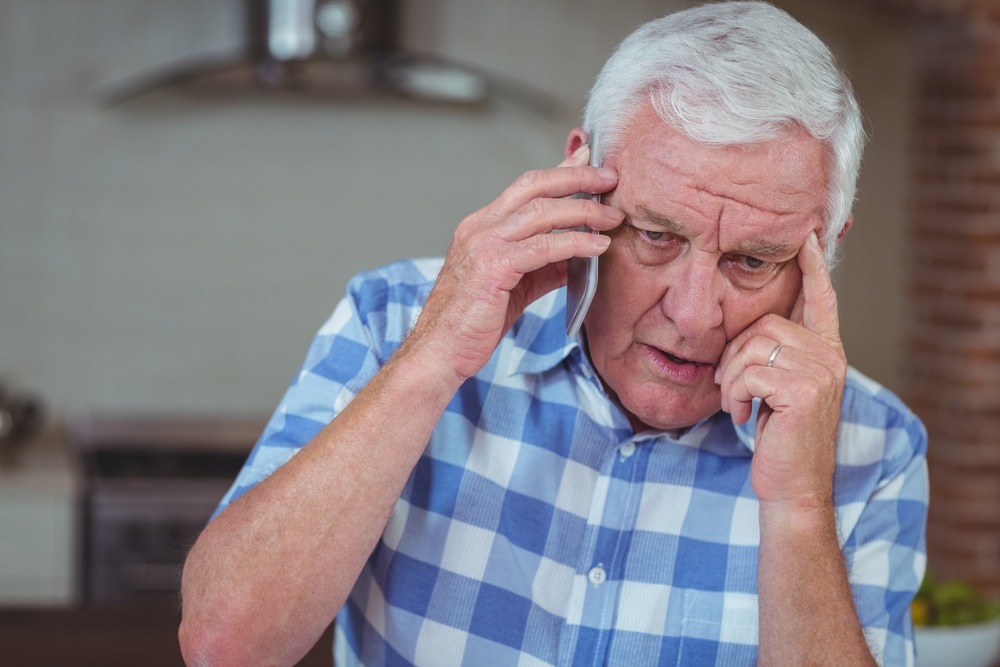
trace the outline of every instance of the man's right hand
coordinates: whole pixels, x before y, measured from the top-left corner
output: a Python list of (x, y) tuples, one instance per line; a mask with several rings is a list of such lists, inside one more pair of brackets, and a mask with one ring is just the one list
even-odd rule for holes
[(464, 219), (458, 227), (441, 272), (408, 341), (409, 345), (428, 345), (430, 359), (442, 365), (442, 372), (452, 371), (459, 382), (481, 370), (505, 333), (532, 301), (566, 283), (566, 259), (601, 255), (608, 247), (609, 237), (581, 231), (550, 232), (583, 227), (605, 232), (621, 224), (624, 215), (618, 210), (588, 199), (569, 197), (579, 192), (604, 193), (617, 186), (617, 173), (611, 169), (588, 167), (589, 148), (584, 146), (554, 169), (531, 171), (521, 176), (492, 203)]

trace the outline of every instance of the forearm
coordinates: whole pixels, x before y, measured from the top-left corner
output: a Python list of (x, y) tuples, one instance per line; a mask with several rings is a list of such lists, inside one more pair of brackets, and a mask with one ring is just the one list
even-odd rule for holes
[(759, 572), (760, 644), (758, 665), (769, 667), (781, 665), (875, 665), (855, 609), (846, 569), (837, 538), (834, 509), (831, 502), (806, 509), (762, 506)]
[(184, 610), (180, 638), (188, 664), (292, 664), (313, 645), (342, 604), (383, 530), (401, 490), (427, 442), (434, 426), (458, 385), (458, 378), (433, 371), (405, 346), (346, 409), (290, 461), (224, 511), (206, 528), (188, 557), (182, 583)]

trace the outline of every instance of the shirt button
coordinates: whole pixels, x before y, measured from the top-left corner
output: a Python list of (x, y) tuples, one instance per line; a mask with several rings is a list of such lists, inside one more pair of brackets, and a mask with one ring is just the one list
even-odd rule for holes
[(632, 456), (635, 452), (636, 446), (633, 442), (627, 442), (619, 447), (619, 452), (622, 458), (628, 458)]
[(606, 579), (606, 572), (601, 565), (597, 565), (590, 570), (588, 574), (588, 579), (593, 585), (598, 586), (602, 584)]

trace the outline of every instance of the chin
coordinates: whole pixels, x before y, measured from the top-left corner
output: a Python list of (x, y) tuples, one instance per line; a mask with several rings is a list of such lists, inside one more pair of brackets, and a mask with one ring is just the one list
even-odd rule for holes
[(666, 431), (688, 428), (715, 414), (721, 410), (721, 403), (718, 399), (706, 404), (693, 405), (683, 400), (676, 402), (663, 401), (651, 402), (644, 405), (639, 405), (633, 410), (623, 401), (623, 405), (628, 413), (634, 429), (638, 432), (642, 428), (648, 428)]

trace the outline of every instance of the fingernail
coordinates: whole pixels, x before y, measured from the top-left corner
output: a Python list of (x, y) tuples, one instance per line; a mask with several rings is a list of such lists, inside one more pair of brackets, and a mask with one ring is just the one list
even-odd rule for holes
[(603, 167), (597, 169), (598, 174), (603, 178), (608, 179), (614, 179), (617, 177), (617, 173), (614, 169)]
[(614, 207), (605, 205), (603, 208), (603, 212), (606, 217), (613, 220), (620, 221), (624, 218), (624, 214), (621, 210)]
[(811, 232), (806, 242), (812, 247), (818, 249), (819, 247), (819, 242), (817, 232), (815, 231)]
[(579, 157), (584, 154), (585, 151), (589, 151), (589, 144), (581, 144), (575, 151), (572, 155), (573, 158)]

